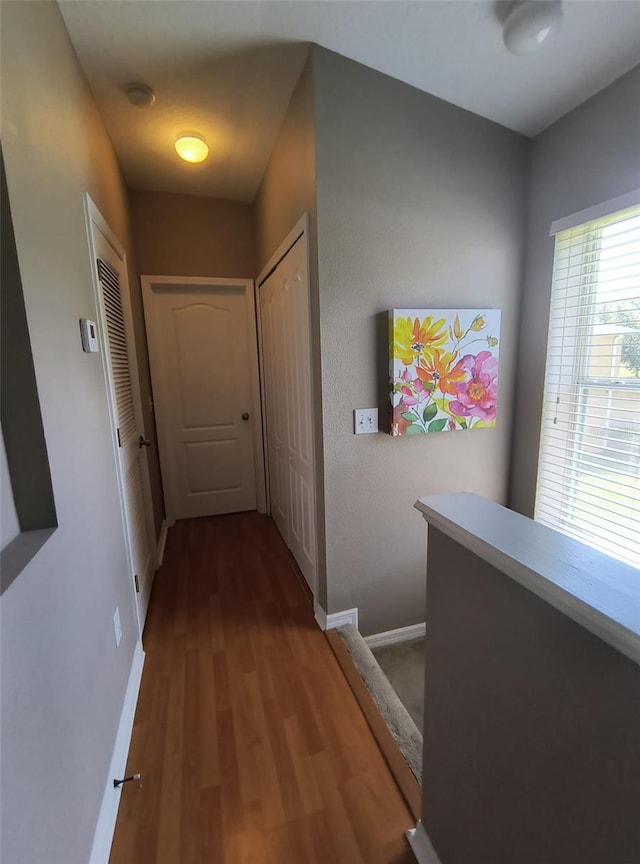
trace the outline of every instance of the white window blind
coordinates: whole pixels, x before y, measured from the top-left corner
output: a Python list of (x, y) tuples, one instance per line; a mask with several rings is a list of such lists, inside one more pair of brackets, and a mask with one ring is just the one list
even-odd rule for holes
[(610, 555), (640, 568), (640, 205), (562, 231), (556, 235), (535, 518)]

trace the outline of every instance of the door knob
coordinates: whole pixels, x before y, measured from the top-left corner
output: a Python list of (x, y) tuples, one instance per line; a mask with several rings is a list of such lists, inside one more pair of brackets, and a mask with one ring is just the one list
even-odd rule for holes
[(145, 447), (149, 447), (151, 446), (151, 442), (149, 439), (145, 439), (141, 434), (138, 441), (138, 444), (139, 448)]
[(242, 415), (242, 420), (247, 421), (249, 420), (249, 416), (250, 416), (248, 412), (244, 412)]

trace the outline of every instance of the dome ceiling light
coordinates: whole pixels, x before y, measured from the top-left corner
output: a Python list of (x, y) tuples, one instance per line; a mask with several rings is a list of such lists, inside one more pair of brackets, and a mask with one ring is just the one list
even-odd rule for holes
[(519, 0), (514, 2), (508, 14), (503, 23), (503, 38), (505, 45), (512, 54), (519, 55), (524, 55), (536, 52), (549, 42), (561, 27), (563, 17), (561, 0)]
[(175, 149), (179, 156), (184, 160), (191, 163), (199, 163), (205, 160), (208, 156), (209, 150), (205, 140), (201, 135), (191, 132), (185, 132), (178, 137), (175, 143)]

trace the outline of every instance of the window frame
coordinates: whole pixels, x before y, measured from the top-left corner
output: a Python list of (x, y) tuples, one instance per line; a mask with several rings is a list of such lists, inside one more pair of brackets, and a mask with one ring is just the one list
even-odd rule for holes
[[(622, 220), (613, 218), (632, 208), (640, 207), (640, 189), (557, 221), (551, 225), (551, 235), (565, 234), (573, 229), (586, 229), (582, 240), (586, 248), (580, 254), (579, 275), (568, 276), (571, 254), (567, 260), (567, 281), (562, 285), (556, 274), (558, 242), (554, 246), (552, 279), (538, 460), (536, 481), (534, 519), (629, 564), (636, 555), (632, 540), (628, 549), (622, 539), (622, 554), (616, 555), (596, 531), (592, 536), (585, 526), (590, 524), (579, 499), (579, 484), (587, 478), (597, 476), (589, 471), (589, 448), (595, 447), (589, 427), (593, 427), (599, 408), (588, 408), (589, 396), (611, 402), (616, 392), (624, 394), (623, 401), (631, 393), (640, 392), (640, 377), (615, 375), (612, 355), (610, 376), (588, 374), (592, 368), (597, 307), (597, 289), (606, 219), (611, 216), (611, 225)], [(566, 414), (567, 430), (561, 442), (553, 442), (553, 427), (562, 413)], [(640, 452), (637, 465), (631, 460), (630, 488), (640, 489)], [(632, 530), (640, 491), (633, 491), (628, 494)], [(569, 279), (576, 279), (575, 287), (579, 290), (576, 306), (571, 311)], [(564, 351), (567, 328), (575, 329), (568, 337), (572, 349), (570, 359), (566, 364)], [(607, 453), (610, 436), (607, 430), (602, 450)], [(607, 501), (607, 497), (589, 492), (591, 498)], [(613, 522), (614, 517), (607, 512), (605, 522)], [(562, 412), (561, 399), (567, 408)], [(559, 345), (561, 350), (559, 362), (557, 355)], [(595, 223), (590, 232), (588, 227), (591, 222)], [(596, 391), (604, 391), (601, 398)], [(640, 559), (634, 566), (640, 567)]]

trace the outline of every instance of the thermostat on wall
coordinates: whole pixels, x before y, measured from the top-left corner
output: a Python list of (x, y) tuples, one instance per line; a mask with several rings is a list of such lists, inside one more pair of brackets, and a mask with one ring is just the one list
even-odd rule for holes
[(97, 353), (99, 349), (97, 334), (97, 328), (95, 322), (88, 319), (80, 319), (80, 326), (83, 350), (88, 353)]

